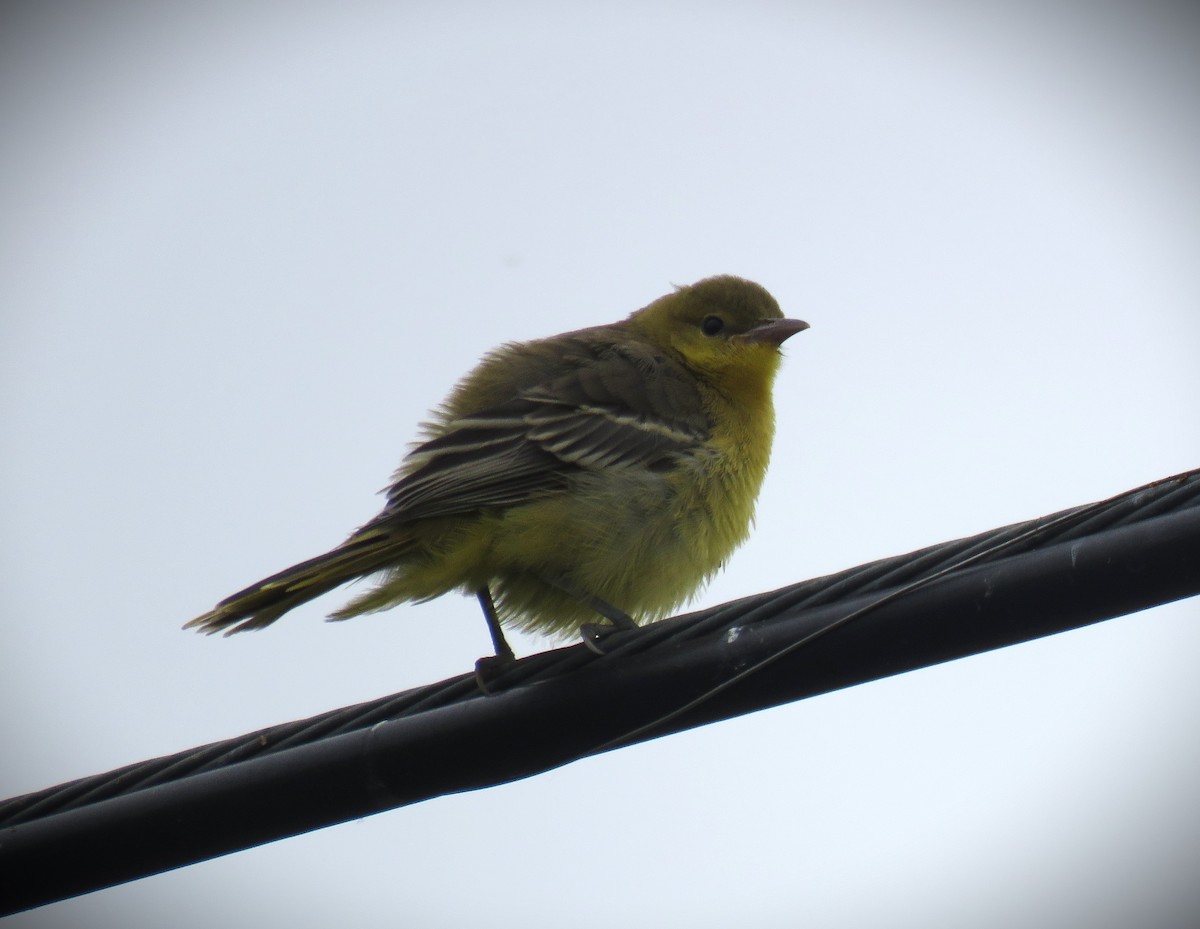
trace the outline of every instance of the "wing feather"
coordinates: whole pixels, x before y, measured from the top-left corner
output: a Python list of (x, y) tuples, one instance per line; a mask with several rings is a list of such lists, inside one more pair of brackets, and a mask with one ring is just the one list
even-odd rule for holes
[(628, 468), (663, 469), (676, 456), (688, 454), (707, 438), (711, 427), (698, 393), (689, 386), (680, 364), (642, 347), (597, 345), (568, 358), (568, 370), (548, 382), (526, 386), (513, 397), (489, 409), (449, 418), (433, 427), (436, 435), (411, 450), (387, 492), (388, 502), (381, 514), (363, 529), (380, 528), (389, 523), (454, 516), (513, 506), (565, 488), (570, 476), (581, 471)]

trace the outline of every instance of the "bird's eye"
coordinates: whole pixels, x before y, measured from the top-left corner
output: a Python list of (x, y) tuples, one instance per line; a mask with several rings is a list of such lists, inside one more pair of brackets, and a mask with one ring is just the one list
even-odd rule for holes
[(715, 336), (723, 330), (725, 325), (724, 321), (718, 316), (711, 315), (704, 318), (701, 324), (701, 329), (704, 334), (710, 336)]

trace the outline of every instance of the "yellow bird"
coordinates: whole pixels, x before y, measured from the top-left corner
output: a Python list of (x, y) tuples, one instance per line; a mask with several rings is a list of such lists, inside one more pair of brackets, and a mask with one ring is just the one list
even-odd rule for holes
[(354, 579), (378, 574), (377, 584), (329, 617), (339, 620), (458, 590), (478, 595), (499, 658), (512, 657), (500, 624), (562, 635), (600, 615), (619, 627), (663, 617), (690, 598), (748, 535), (775, 432), (771, 392), (783, 341), (809, 325), (783, 316), (774, 298), (758, 284), (732, 276), (717, 276), (674, 290), (620, 322), (495, 349), (455, 387), (393, 477), (382, 512), (333, 550), (279, 572), (224, 600), (184, 626), (208, 633), (264, 628), (295, 607)]

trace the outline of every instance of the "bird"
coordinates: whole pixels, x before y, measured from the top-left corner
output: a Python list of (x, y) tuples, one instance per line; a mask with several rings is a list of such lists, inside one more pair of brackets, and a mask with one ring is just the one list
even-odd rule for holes
[(526, 342), (507, 343), (487, 354), (435, 410), (391, 479), (382, 510), (332, 550), (278, 572), (228, 597), (184, 626), (208, 634), (262, 629), (300, 605), (356, 579), (373, 578), (376, 583), (327, 618), (341, 620), (458, 591), (478, 597), (498, 661), (515, 657), (502, 628), (513, 627), (560, 637), (600, 625), (618, 630), (662, 618), (692, 597), (750, 534), (757, 497), (768, 467), (774, 431), (773, 386), (784, 341), (810, 325), (784, 316), (772, 294), (756, 282), (720, 274), (673, 290), (620, 321)]

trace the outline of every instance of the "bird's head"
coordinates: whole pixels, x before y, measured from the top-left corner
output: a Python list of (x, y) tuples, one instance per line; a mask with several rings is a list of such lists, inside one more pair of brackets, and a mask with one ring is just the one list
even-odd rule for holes
[(723, 275), (708, 278), (691, 285), (681, 287), (633, 314), (629, 321), (630, 326), (658, 346), (673, 350), (690, 370), (713, 381), (718, 388), (737, 392), (737, 387), (769, 387), (779, 363), (779, 347), (787, 338), (810, 327), (807, 322), (784, 317), (775, 299), (760, 285), (735, 276)]

